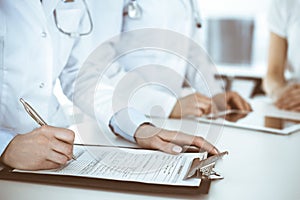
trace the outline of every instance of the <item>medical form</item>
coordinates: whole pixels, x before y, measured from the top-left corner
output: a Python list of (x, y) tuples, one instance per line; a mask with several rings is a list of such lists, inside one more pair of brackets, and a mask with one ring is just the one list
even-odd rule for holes
[(196, 158), (205, 159), (207, 155), (206, 153), (184, 153), (177, 155), (172, 155), (157, 151), (138, 149), (123, 148), (102, 146), (80, 146), (74, 145), (74, 155), (77, 160), (71, 160), (64, 166), (58, 169), (52, 170), (29, 171), (19, 170), (13, 170), (13, 172), (33, 173), (44, 174), (75, 176), (83, 177), (107, 179), (112, 180), (127, 181), (140, 182), (154, 184), (174, 185), (195, 186), (199, 186), (201, 179), (190, 179), (184, 180), (185, 175), (189, 169), (193, 160)]

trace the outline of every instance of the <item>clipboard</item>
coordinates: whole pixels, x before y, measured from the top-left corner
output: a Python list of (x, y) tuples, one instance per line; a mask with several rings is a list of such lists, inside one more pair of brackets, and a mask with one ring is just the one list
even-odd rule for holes
[(96, 179), (90, 178), (86, 178), (71, 176), (43, 175), (45, 174), (32, 174), (15, 172), (13, 173), (7, 169), (0, 171), (0, 179), (5, 180), (14, 181), (35, 183), (42, 184), (47, 184), (59, 186), (63, 186), (83, 188), (90, 188), (106, 190), (111, 190), (131, 192), (143, 192), (171, 194), (183, 194), (187, 195), (208, 194), (211, 182), (211, 180), (207, 180), (201, 181), (201, 185), (198, 187), (172, 186), (166, 185), (157, 185), (144, 183), (134, 182), (125, 182), (114, 180)]
[[(107, 190), (113, 190), (131, 192), (163, 193), (166, 194), (180, 194), (191, 195), (208, 194), (211, 182), (211, 179), (205, 177), (200, 172), (201, 176), (189, 177), (192, 178), (201, 178), (201, 184), (196, 186), (175, 185), (153, 184), (140, 182), (130, 181), (111, 180), (107, 179), (86, 177), (67, 175), (61, 175), (45, 174), (22, 172), (13, 172), (13, 169), (2, 164), (2, 170), (0, 167), (0, 179), (4, 180), (26, 182), (64, 186), (67, 186), (83, 188), (93, 188)], [(190, 166), (190, 172), (194, 170), (196, 172), (199, 166), (200, 165), (195, 166), (193, 161)]]

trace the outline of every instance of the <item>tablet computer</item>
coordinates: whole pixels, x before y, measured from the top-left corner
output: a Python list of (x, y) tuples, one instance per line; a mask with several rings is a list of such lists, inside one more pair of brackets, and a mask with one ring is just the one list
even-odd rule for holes
[(298, 120), (278, 117), (270, 116), (256, 112), (247, 112), (235, 110), (227, 110), (229, 111), (224, 111), (214, 114), (207, 115), (199, 118), (196, 118), (201, 122), (203, 122), (228, 126), (240, 128), (251, 129), (253, 130), (285, 135), (300, 130), (300, 119)]

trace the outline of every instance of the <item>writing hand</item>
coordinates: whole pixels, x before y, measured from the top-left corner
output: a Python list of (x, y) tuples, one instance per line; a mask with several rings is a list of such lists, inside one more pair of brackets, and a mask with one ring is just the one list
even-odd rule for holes
[(68, 160), (72, 159), (73, 143), (75, 135), (73, 131), (66, 129), (62, 128), (58, 128), (45, 125), (30, 132), (25, 134), (20, 134), (15, 137), (9, 144), (4, 152), (1, 157), (2, 162), (11, 167), (19, 169), (27, 170), (31, 170), (50, 169), (57, 168), (67, 163)]

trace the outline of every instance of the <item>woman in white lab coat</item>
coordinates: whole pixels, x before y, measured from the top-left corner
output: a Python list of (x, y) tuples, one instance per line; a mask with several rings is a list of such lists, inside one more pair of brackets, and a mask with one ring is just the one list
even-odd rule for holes
[[(156, 75), (145, 72), (150, 76), (161, 76), (161, 66), (169, 67), (173, 70), (173, 74), (177, 74), (182, 80), (174, 79), (172, 74), (165, 74), (164, 80), (169, 80), (169, 88), (182, 87), (185, 81), (194, 89), (191, 95), (181, 98), (181, 94), (169, 94), (166, 90), (164, 95), (155, 95), (155, 93), (161, 93), (165, 88), (158, 88), (151, 93), (146, 94), (142, 91), (131, 99), (133, 106), (150, 115), (178, 118), (189, 116), (200, 116), (212, 112), (213, 105), (217, 105), (218, 109), (237, 109), (251, 111), (250, 105), (235, 92), (224, 92), (214, 77), (216, 71), (210, 59), (202, 49), (193, 42), (199, 42), (200, 27), (201, 21), (197, 1), (193, 0), (163, 0), (159, 1), (143, 0), (132, 1), (128, 0), (124, 8), (125, 13), (122, 31), (129, 31), (148, 28), (154, 29), (163, 29), (173, 31), (184, 35), (181, 40), (174, 44), (180, 43), (185, 50), (184, 55), (176, 55), (160, 49), (144, 49), (129, 53), (120, 59), (120, 63), (124, 66), (126, 71), (131, 71), (150, 64), (157, 65)], [(131, 42), (138, 40), (141, 42), (148, 40), (146, 35), (142, 38), (132, 38)], [(163, 112), (153, 112), (153, 106), (158, 106), (163, 109)], [(168, 35), (165, 35), (165, 40), (172, 36), (172, 32)], [(194, 60), (194, 67), (187, 62)], [(172, 48), (165, 46), (166, 50), (172, 51)], [(132, 10), (139, 10), (136, 15)], [(161, 43), (165, 42), (162, 36)], [(183, 44), (189, 38), (191, 40)], [(184, 56), (189, 60), (183, 60)], [(127, 42), (124, 46), (128, 46)], [(148, 103), (145, 103), (145, 98)]]
[[(13, 167), (23, 169), (40, 169), (57, 167), (64, 163), (71, 158), (72, 152), (72, 145), (74, 138), (74, 133), (66, 129), (56, 128), (47, 126), (34, 130), (38, 126), (34, 120), (26, 113), (19, 101), (21, 97), (25, 99), (33, 105), (37, 111), (48, 123), (57, 127), (66, 127), (68, 123), (60, 105), (53, 93), (53, 87), (56, 79), (60, 76), (62, 85), (66, 95), (70, 96), (72, 92), (72, 83), (76, 76), (76, 71), (71, 69), (80, 67), (70, 63), (78, 63), (76, 59), (81, 57), (74, 55), (69, 55), (74, 45), (75, 39), (62, 34), (55, 34), (53, 15), (53, 11), (58, 1), (44, 1), (43, 7), (39, 1), (5, 1), (0, 1), (0, 56), (1, 60), (0, 65), (0, 97), (1, 101), (0, 110), (0, 142), (1, 158), (3, 162)], [(71, 11), (65, 10), (59, 14), (70, 16), (66, 22), (72, 28), (76, 30), (79, 25), (82, 14), (77, 10)]]
[[(85, 9), (78, 9), (78, 5), (57, 0), (43, 0), (43, 5), (38, 1), (16, 1), (2, 0), (0, 4), (0, 111), (0, 147), (1, 161), (14, 168), (35, 170), (36, 169), (46, 169), (58, 167), (64, 164), (72, 158), (74, 135), (72, 131), (60, 127), (67, 127), (69, 124), (53, 92), (54, 82), (59, 78), (64, 92), (69, 98), (73, 98), (75, 80), (81, 65), (91, 50), (93, 41), (79, 37), (70, 37), (69, 33), (80, 34), (85, 34), (87, 29), (82, 29), (83, 18), (86, 18)], [(161, 131), (160, 134), (141, 140), (136, 140), (140, 145), (151, 148), (160, 149), (170, 153), (177, 153), (181, 151), (181, 147), (170, 142), (166, 145), (160, 141), (168, 131)], [(21, 97), (30, 102), (45, 121), (56, 127), (48, 126), (39, 127), (27, 114), (19, 101)], [(136, 135), (151, 134), (157, 131), (155, 127), (148, 125), (135, 124), (138, 126), (130, 129), (136, 131)], [(203, 138), (185, 137), (185, 142), (189, 141), (193, 144), (197, 143), (199, 147), (203, 142)], [(172, 132), (165, 141), (171, 141), (176, 134)], [(103, 98), (104, 105), (108, 98)], [(155, 146), (153, 140), (159, 141)], [(52, 13), (56, 9), (56, 16)], [(57, 30), (62, 27), (62, 31)]]
[(272, 0), (270, 6), (269, 17), (268, 17), (270, 32), (271, 32), (270, 37), (269, 58), (267, 75), (264, 81), (264, 86), (266, 93), (275, 100), (275, 104), (278, 108), (287, 110), (300, 112), (300, 83), (299, 85), (300, 77), (300, 59), (299, 55), (300, 39), (299, 37), (300, 33), (300, 0), (288, 0), (284, 1), (276, 0)]

